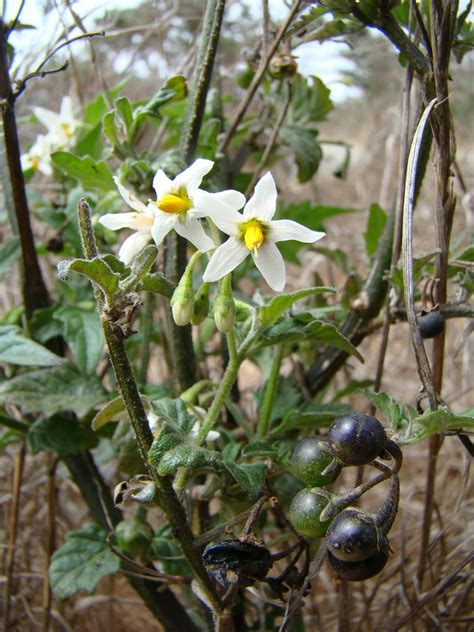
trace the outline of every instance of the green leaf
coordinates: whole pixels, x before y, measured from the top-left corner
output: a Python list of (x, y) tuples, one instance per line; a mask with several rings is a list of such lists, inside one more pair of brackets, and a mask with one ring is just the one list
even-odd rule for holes
[(86, 413), (96, 405), (104, 400), (104, 390), (99, 380), (94, 376), (84, 376), (75, 365), (66, 364), (57, 367), (26, 372), (0, 384), (0, 403), (9, 403), (18, 407), (25, 413), (40, 413), (46, 416), (50, 416), (60, 411), (70, 410), (74, 411), (80, 416)]
[(0, 325), (0, 362), (17, 365), (30, 366), (57, 366), (63, 364), (65, 361), (41, 345), (28, 338), (25, 337), (22, 331), (19, 327), (12, 325)]
[(223, 466), (236, 481), (243, 490), (252, 498), (257, 498), (261, 495), (265, 477), (265, 471), (266, 467), (264, 463), (241, 464), (237, 464), (230, 461), (223, 461)]
[(104, 293), (106, 300), (110, 305), (113, 301), (114, 296), (119, 290), (120, 274), (112, 271), (112, 270), (102, 257), (96, 257), (90, 260), (78, 259), (60, 261), (57, 267), (59, 276), (63, 281), (67, 281), (71, 270), (79, 273), (98, 285)]
[(21, 257), (21, 249), (20, 240), (18, 237), (14, 237), (0, 244), (0, 281), (6, 274), (10, 273), (14, 265)]
[(292, 411), (286, 414), (281, 423), (271, 431), (272, 435), (280, 434), (289, 431), (299, 429), (312, 429), (329, 426), (334, 419), (350, 411), (350, 407), (343, 404), (321, 404), (319, 405), (311, 404), (296, 410)]
[(169, 102), (183, 100), (187, 95), (187, 86), (185, 77), (181, 75), (177, 75), (168, 79), (162, 88), (143, 106), (138, 109), (136, 115), (144, 115), (161, 118), (159, 110)]
[(337, 348), (345, 352), (358, 358), (360, 362), (364, 362), (363, 358), (359, 352), (339, 330), (333, 325), (316, 320), (309, 323), (302, 322), (297, 319), (284, 318), (271, 327), (263, 331), (257, 344), (257, 348), (283, 343), (292, 343), (307, 340), (317, 341)]
[(105, 135), (112, 147), (120, 147), (119, 130), (116, 123), (115, 118), (115, 111), (109, 111), (104, 115), (103, 122), (103, 131)]
[(368, 257), (372, 257), (376, 252), (387, 221), (387, 215), (383, 209), (377, 204), (371, 204), (369, 211), (369, 215), (366, 232), (363, 233)]
[(248, 458), (257, 457), (270, 457), (276, 459), (279, 453), (278, 444), (271, 444), (265, 441), (254, 441), (243, 447), (242, 452), (242, 457)]
[(54, 165), (69, 176), (77, 179), (86, 190), (91, 190), (108, 191), (116, 189), (110, 169), (104, 161), (97, 162), (89, 156), (85, 156), (81, 158), (67, 152), (61, 151), (51, 153), (51, 159)]
[(327, 115), (334, 107), (330, 97), (330, 91), (320, 78), (315, 76), (311, 76), (311, 81), (299, 74), (293, 78), (292, 85), (292, 97), (287, 116), (288, 125), (296, 125), (303, 128), (309, 123), (313, 123), (322, 121), (326, 119)]
[(312, 296), (329, 292), (334, 293), (337, 291), (333, 288), (327, 287), (314, 287), (300, 290), (292, 293), (272, 298), (266, 305), (259, 310), (259, 318), (264, 326), (268, 326), (272, 324), (287, 310), (297, 301), (308, 296)]
[(87, 374), (92, 374), (96, 371), (104, 343), (104, 339), (99, 315), (95, 312), (87, 311), (69, 306), (64, 306), (55, 311), (55, 318), (63, 323), (64, 327), (63, 334), (80, 368)]
[(133, 110), (130, 101), (125, 97), (119, 97), (115, 102), (115, 109), (118, 115), (123, 122), (126, 130), (130, 129), (133, 123)]
[(174, 292), (175, 286), (160, 273), (148, 273), (140, 280), (136, 288), (137, 291), (149, 291), (160, 294), (168, 298), (171, 298)]
[(6, 447), (12, 444), (23, 440), (22, 435), (14, 431), (10, 430), (0, 431), (0, 453), (4, 451)]
[(281, 140), (291, 148), (295, 155), (295, 160), (298, 167), (298, 178), (300, 182), (305, 182), (311, 179), (318, 169), (322, 156), (322, 150), (320, 145), (316, 139), (316, 131), (296, 126), (284, 125), (280, 130), (279, 135)]
[(78, 422), (72, 415), (66, 416), (58, 414), (48, 418), (39, 420), (32, 424), (27, 433), (27, 442), (33, 454), (43, 451), (56, 452), (60, 457), (84, 450), (88, 450), (97, 446), (99, 441), (98, 437), (89, 427)]
[(400, 433), (397, 439), (400, 443), (407, 444), (414, 444), (432, 435), (451, 431), (470, 430), (474, 430), (474, 408), (470, 408), (460, 414), (456, 414), (446, 409), (439, 409), (435, 411), (427, 411), (422, 415), (413, 418), (405, 434)]
[(98, 430), (111, 421), (116, 421), (126, 409), (124, 401), (122, 397), (118, 396), (106, 404), (93, 418), (91, 424), (92, 429), (96, 431)]
[(185, 441), (185, 437), (177, 430), (168, 425), (165, 425), (160, 432), (158, 436), (154, 439), (151, 447), (148, 453), (148, 462), (157, 470), (163, 457), (168, 451), (183, 443)]
[(53, 553), (49, 570), (50, 585), (56, 598), (63, 599), (72, 595), (82, 590), (88, 593), (93, 593), (97, 584), (102, 577), (115, 572), (119, 570), (119, 559), (109, 549), (106, 542), (107, 532), (96, 524), (92, 524), (85, 529), (69, 532), (66, 537), (66, 543), (59, 549)]
[(152, 402), (153, 407), (161, 422), (169, 424), (186, 434), (190, 431), (196, 420), (189, 414), (186, 408), (185, 402), (181, 399), (162, 398), (162, 399)]
[(184, 557), (181, 549), (173, 536), (169, 525), (165, 524), (154, 535), (148, 554), (152, 559), (157, 559), (164, 572), (169, 575), (189, 575), (191, 571)]
[(405, 419), (405, 407), (401, 404), (396, 403), (391, 396), (383, 392), (375, 392), (367, 388), (361, 388), (360, 390), (375, 407), (380, 410), (395, 431), (400, 429)]
[(160, 476), (164, 476), (173, 472), (179, 467), (184, 467), (190, 469), (197, 469), (214, 465), (221, 462), (221, 456), (219, 452), (209, 450), (205, 448), (197, 447), (190, 445), (180, 444), (165, 453), (160, 460), (157, 470)]

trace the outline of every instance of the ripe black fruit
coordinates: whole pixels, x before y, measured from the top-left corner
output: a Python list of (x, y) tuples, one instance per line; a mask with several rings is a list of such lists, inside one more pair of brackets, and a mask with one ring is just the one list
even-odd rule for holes
[(329, 446), (329, 441), (327, 437), (313, 437), (301, 441), (296, 447), (291, 458), (291, 468), (293, 473), (309, 487), (321, 487), (327, 485), (335, 480), (342, 469), (342, 465), (339, 466), (332, 472), (323, 476), (322, 473), (334, 459), (330, 451), (324, 448)]
[(340, 578), (350, 581), (362, 581), (371, 578), (380, 572), (386, 565), (388, 558), (388, 553), (384, 551), (378, 551), (365, 560), (354, 562), (341, 561), (328, 552), (328, 560), (330, 565)]
[(337, 560), (355, 562), (364, 560), (375, 554), (379, 547), (380, 541), (380, 536), (374, 520), (369, 514), (356, 509), (346, 509), (339, 514), (332, 522), (328, 529), (326, 536), (326, 541), (328, 550)]
[(329, 429), (328, 437), (332, 444), (334, 454), (345, 464), (354, 465), (362, 465), (367, 464), (381, 454), (388, 440), (384, 428), (377, 419), (372, 416), (362, 413), (349, 413), (334, 420)]
[(420, 329), (421, 336), (426, 339), (434, 338), (441, 334), (444, 328), (444, 318), (442, 314), (438, 312), (433, 311), (419, 317), (418, 322)]

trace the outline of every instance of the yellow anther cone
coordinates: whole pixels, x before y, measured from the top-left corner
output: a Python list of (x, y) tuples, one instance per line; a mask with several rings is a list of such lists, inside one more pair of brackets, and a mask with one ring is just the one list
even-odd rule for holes
[(245, 232), (244, 238), (245, 244), (249, 250), (256, 252), (256, 250), (260, 247), (264, 240), (263, 232), (260, 226), (256, 225), (251, 225), (253, 226), (249, 226)]
[(157, 207), (161, 210), (167, 213), (180, 213), (186, 211), (189, 207), (188, 203), (182, 198), (176, 195), (170, 194), (166, 194), (156, 203)]

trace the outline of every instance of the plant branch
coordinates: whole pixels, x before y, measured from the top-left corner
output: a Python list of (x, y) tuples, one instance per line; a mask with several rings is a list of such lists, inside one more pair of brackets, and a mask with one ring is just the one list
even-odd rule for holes
[(3, 128), (0, 140), (0, 159), (6, 204), (14, 233), (19, 235), (22, 253), (22, 288), (23, 300), (28, 320), (36, 309), (48, 306), (50, 302), (48, 293), (39, 264), (30, 220), (30, 216), (21, 164), (19, 143), (14, 106), (15, 98), (13, 94), (10, 78), (4, 24), (0, 18), (0, 105)]
[(272, 363), (269, 377), (264, 391), (256, 433), (257, 439), (264, 439), (268, 433), (272, 408), (278, 383), (280, 369), (283, 357), (284, 345), (282, 344), (276, 347), (274, 357)]
[[(152, 478), (158, 483), (159, 489), (157, 499), (165, 513), (174, 535), (181, 545), (184, 554), (193, 571), (207, 605), (212, 608), (213, 612), (219, 615), (222, 609), (220, 599), (212, 582), (203, 565), (200, 553), (193, 546), (194, 539), (184, 510), (175, 492), (170, 477), (159, 477), (155, 470), (149, 465), (147, 456), (153, 440), (147, 417), (125, 348), (123, 339), (117, 339), (110, 324), (102, 314), (102, 325), (111, 361), (116, 377), (119, 390), (124, 402), (137, 441), (137, 445), (140, 455)], [(78, 206), (78, 217), (85, 257), (90, 258), (96, 255), (97, 249), (91, 226), (90, 217), (90, 209), (83, 199)]]

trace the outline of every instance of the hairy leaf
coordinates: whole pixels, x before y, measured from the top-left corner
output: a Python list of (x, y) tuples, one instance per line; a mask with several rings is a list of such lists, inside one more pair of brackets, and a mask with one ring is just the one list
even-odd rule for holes
[(259, 311), (259, 317), (262, 323), (266, 326), (273, 324), (277, 319), (297, 301), (308, 296), (312, 296), (328, 292), (333, 293), (337, 292), (334, 288), (326, 287), (315, 287), (300, 290), (289, 294), (278, 296), (273, 298), (263, 307)]
[(21, 257), (21, 251), (20, 240), (18, 237), (14, 237), (0, 244), (0, 281), (8, 273), (10, 273), (14, 265)]
[(68, 533), (66, 543), (59, 549), (53, 553), (49, 570), (50, 585), (56, 598), (63, 599), (72, 595), (81, 590), (92, 594), (97, 584), (102, 577), (115, 572), (119, 570), (119, 559), (108, 548), (106, 540), (107, 535), (106, 531), (96, 524), (92, 524), (86, 528)]
[(387, 215), (383, 209), (377, 204), (372, 204), (369, 210), (369, 215), (366, 232), (364, 232), (364, 236), (366, 248), (366, 252), (369, 257), (372, 257), (376, 252), (387, 221)]
[(55, 318), (61, 321), (64, 326), (63, 334), (80, 368), (87, 374), (92, 374), (96, 371), (104, 343), (104, 339), (99, 315), (95, 312), (87, 311), (69, 306), (64, 306), (55, 311)]
[(104, 161), (97, 162), (89, 156), (85, 156), (81, 158), (67, 152), (61, 151), (51, 153), (51, 159), (54, 165), (69, 176), (74, 178), (79, 181), (85, 190), (91, 190), (108, 191), (116, 189), (110, 169)]
[(58, 414), (45, 419), (41, 419), (32, 424), (27, 433), (27, 441), (33, 455), (43, 450), (53, 452), (61, 456), (85, 450), (91, 449), (97, 446), (99, 440), (96, 434), (87, 426), (80, 423), (71, 415), (67, 416)]
[(83, 415), (104, 399), (104, 389), (96, 377), (82, 375), (76, 366), (69, 364), (65, 364), (54, 368), (42, 369), (21, 374), (0, 384), (0, 403), (10, 403), (21, 409), (25, 414), (36, 412), (49, 416), (61, 411), (72, 410), (79, 415)]
[(19, 327), (12, 325), (0, 325), (0, 362), (17, 365), (30, 366), (57, 366), (63, 364), (64, 360), (41, 345), (28, 338), (25, 337), (22, 331)]

